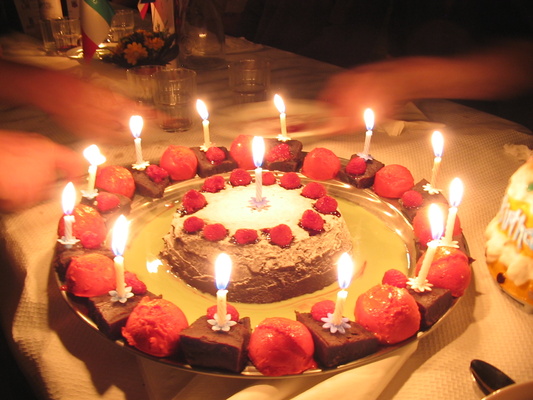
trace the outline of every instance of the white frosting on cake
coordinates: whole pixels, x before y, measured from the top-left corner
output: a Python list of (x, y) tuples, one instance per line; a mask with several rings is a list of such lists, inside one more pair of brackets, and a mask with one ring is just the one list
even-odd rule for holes
[(486, 240), (486, 258), (488, 263), (500, 263), (507, 267), (506, 276), (519, 286), (533, 280), (533, 158), (531, 158), (515, 172), (511, 178), (499, 211), (495, 218), (490, 222), (485, 232)]
[[(206, 224), (221, 223), (228, 231), (228, 236), (220, 241), (214, 242), (204, 239), (201, 232), (190, 234), (183, 231), (183, 223), (189, 216), (176, 213), (173, 219), (171, 232), (164, 237), (165, 249), (163, 254), (175, 272), (188, 283), (204, 291), (215, 292), (214, 275), (214, 261), (221, 252), (227, 253), (232, 260), (233, 267), (228, 294), (236, 301), (247, 302), (271, 302), (318, 290), (336, 281), (336, 263), (341, 253), (352, 251), (352, 239), (345, 222), (341, 215), (320, 214), (325, 222), (323, 232), (312, 234), (298, 225), (305, 210), (313, 209), (314, 200), (301, 196), (301, 189), (288, 190), (276, 185), (264, 186), (262, 192), (268, 201), (268, 207), (258, 210), (250, 206), (250, 199), (255, 198), (256, 191), (254, 183), (247, 186), (227, 187), (219, 193), (203, 193), (207, 201), (207, 206), (191, 215), (203, 219)], [(262, 230), (272, 228), (283, 223), (290, 227), (294, 238), (292, 243), (286, 249), (269, 242), (269, 236), (262, 234)], [(259, 241), (253, 244), (241, 245), (235, 243), (232, 237), (238, 229), (255, 229), (259, 236)]]

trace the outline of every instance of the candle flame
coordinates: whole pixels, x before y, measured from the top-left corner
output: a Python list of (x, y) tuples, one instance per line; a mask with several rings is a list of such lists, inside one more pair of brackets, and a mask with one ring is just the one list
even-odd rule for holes
[(69, 182), (65, 187), (62, 193), (62, 205), (63, 211), (65, 215), (71, 215), (74, 209), (76, 200), (76, 191), (74, 186), (72, 182)]
[(444, 142), (443, 136), (441, 132), (439, 131), (434, 131), (432, 135), (432, 144), (435, 158), (436, 157), (442, 157)]
[(117, 219), (114, 225), (112, 233), (112, 249), (116, 257), (117, 256), (122, 256), (124, 252), (128, 237), (129, 222), (124, 215), (120, 215)]
[(429, 218), (431, 229), (432, 236), (433, 240), (439, 240), (442, 236), (444, 229), (444, 218), (442, 208), (435, 203), (432, 203), (429, 207)]
[(218, 255), (218, 256), (215, 262), (215, 271), (216, 285), (218, 290), (225, 290), (229, 282), (231, 273), (232, 265), (231, 259), (226, 253), (222, 253)]
[(277, 109), (280, 114), (286, 112), (286, 108), (283, 100), (281, 96), (277, 94), (275, 94), (274, 99), (274, 103)]
[(348, 253), (343, 253), (340, 257), (337, 265), (338, 281), (339, 286), (342, 290), (348, 288), (351, 282), (353, 276), (354, 270), (354, 266), (352, 258), (350, 257)]
[(254, 136), (252, 142), (252, 149), (254, 165), (258, 168), (262, 166), (265, 150), (265, 145), (264, 140), (262, 137), (258, 136)]
[(449, 197), (450, 201), (450, 205), (453, 207), (458, 207), (460, 204), (462, 200), (464, 191), (464, 186), (461, 180), (461, 179), (456, 177), (452, 181), (450, 185), (450, 193)]
[(93, 144), (86, 148), (83, 152), (84, 157), (88, 160), (91, 165), (99, 165), (105, 162), (106, 160), (105, 156), (102, 155), (98, 147), (99, 146), (97, 146)]
[(143, 120), (142, 116), (136, 115), (134, 115), (130, 117), (130, 123), (129, 121), (130, 130), (134, 138), (140, 138), (143, 127)]
[(369, 108), (366, 108), (364, 112), (364, 119), (366, 126), (367, 130), (372, 130), (374, 126), (374, 123), (375, 119), (373, 111)]
[(205, 104), (202, 100), (198, 99), (196, 105), (197, 111), (202, 119), (205, 120), (207, 120), (209, 116), (209, 114), (207, 108)]

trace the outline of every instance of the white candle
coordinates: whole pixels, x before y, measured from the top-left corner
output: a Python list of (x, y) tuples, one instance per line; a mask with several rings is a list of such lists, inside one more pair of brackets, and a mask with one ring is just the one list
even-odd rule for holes
[(434, 188), (436, 187), (436, 183), (437, 177), (442, 158), (443, 148), (444, 142), (442, 134), (438, 131), (434, 131), (432, 137), (432, 143), (434, 154), (434, 161), (433, 165), (431, 178), (430, 182), (430, 186)]
[(262, 200), (262, 170), (261, 166), (263, 162), (263, 159), (265, 151), (265, 146), (263, 137), (258, 136), (254, 136), (252, 142), (252, 149), (254, 164), (256, 166), (255, 173), (256, 191), (256, 195), (255, 199), (259, 204)]
[(112, 235), (112, 249), (115, 255), (114, 262), (116, 281), (116, 289), (118, 298), (121, 299), (126, 298), (124, 270), (124, 259), (123, 255), (127, 241), (128, 235), (129, 222), (124, 215), (120, 215), (117, 219), (114, 225)]
[(142, 117), (138, 115), (135, 115), (130, 118), (130, 130), (134, 138), (135, 149), (136, 157), (136, 162), (132, 166), (136, 169), (140, 170), (144, 170), (149, 163), (143, 160), (141, 141), (140, 137), (143, 127), (144, 122)]
[(281, 135), (277, 136), (279, 140), (284, 141), (290, 140), (287, 133), (286, 118), (286, 110), (284, 102), (282, 98), (277, 93), (274, 97), (274, 102), (277, 109), (280, 114)]
[(203, 147), (206, 151), (212, 144), (210, 140), (209, 123), (208, 116), (209, 118), (209, 116), (207, 108), (205, 104), (202, 100), (198, 99), (196, 107), (199, 114), (203, 121), (202, 122), (203, 127), (204, 143)]
[(451, 207), (449, 208), (447, 220), (446, 224), (445, 235), (443, 241), (443, 245), (450, 245), (453, 240), (453, 232), (455, 224), (458, 208), (462, 200), (464, 189), (462, 181), (458, 178), (454, 178), (450, 185), (450, 203)]
[(72, 214), (75, 206), (76, 198), (76, 191), (74, 186), (72, 182), (69, 182), (65, 187), (62, 194), (62, 206), (64, 214), (63, 220), (64, 222), (64, 236), (60, 239), (58, 241), (63, 244), (68, 248), (69, 248), (78, 241), (73, 235), (73, 223), (75, 222), (75, 218)]
[(367, 130), (366, 132), (364, 145), (363, 154), (368, 155), (369, 155), (370, 144), (372, 136), (372, 132), (374, 125), (374, 115), (373, 111), (369, 108), (367, 108), (364, 112), (364, 119)]
[(415, 285), (413, 289), (420, 289), (424, 287), (426, 283), (426, 279), (434, 257), (437, 248), (440, 244), (440, 240), (443, 230), (443, 214), (441, 208), (436, 204), (434, 203), (429, 206), (429, 217), (432, 235), (433, 240), (428, 243), (428, 247), (423, 259), (422, 265), (418, 274)]
[(343, 253), (339, 259), (337, 267), (338, 281), (339, 286), (341, 290), (337, 294), (337, 299), (334, 312), (332, 318), (331, 322), (335, 325), (341, 325), (342, 319), (342, 315), (344, 307), (348, 293), (346, 289), (349, 287), (354, 272), (353, 261), (347, 253)]
[(83, 150), (84, 157), (89, 161), (90, 165), (88, 171), (89, 175), (87, 189), (82, 192), (85, 197), (91, 199), (95, 197), (98, 191), (95, 188), (95, 181), (97, 169), (98, 166), (106, 161), (106, 159), (100, 152), (99, 148), (95, 145), (92, 145)]
[(216, 321), (218, 326), (221, 327), (226, 324), (227, 306), (226, 299), (228, 291), (226, 289), (230, 279), (232, 265), (230, 257), (225, 253), (218, 254), (215, 264), (215, 275), (217, 290), (216, 296), (217, 298), (217, 308)]

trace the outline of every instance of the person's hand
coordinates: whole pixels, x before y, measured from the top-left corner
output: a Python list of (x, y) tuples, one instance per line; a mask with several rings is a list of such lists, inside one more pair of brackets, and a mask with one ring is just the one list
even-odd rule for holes
[(107, 142), (121, 142), (132, 139), (129, 129), (129, 120), (136, 106), (133, 100), (100, 86), (78, 79), (67, 74), (50, 71), (39, 77), (41, 90), (35, 94), (35, 104), (49, 114), (61, 125), (79, 137), (89, 138), (100, 143)]
[(0, 212), (10, 212), (20, 210), (34, 205), (50, 197), (54, 184), (60, 176), (72, 181), (86, 172), (86, 162), (81, 155), (38, 134), (21, 132), (0, 131)]
[(343, 72), (332, 77), (319, 95), (319, 99), (328, 103), (333, 107), (333, 112), (343, 121), (347, 124), (346, 129), (350, 130), (364, 128), (364, 121), (363, 117), (365, 108), (371, 108), (376, 116), (376, 120), (393, 117), (395, 113), (409, 98), (410, 94), (403, 81), (403, 68), (399, 69), (395, 64), (387, 61), (385, 62), (362, 66)]
[(77, 78), (67, 73), (39, 68), (7, 61), (0, 59), (0, 99), (15, 104), (32, 105), (45, 111), (61, 125), (79, 137), (89, 138), (100, 143), (105, 142), (111, 143), (125, 141), (131, 139), (131, 134), (129, 130), (129, 119), (134, 112), (136, 105), (135, 101), (101, 86)]

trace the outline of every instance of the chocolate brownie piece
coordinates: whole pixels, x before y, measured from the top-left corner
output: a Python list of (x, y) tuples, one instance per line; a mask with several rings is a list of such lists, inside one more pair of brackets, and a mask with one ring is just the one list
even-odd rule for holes
[(135, 190), (137, 194), (148, 197), (153, 198), (162, 198), (164, 193), (165, 188), (169, 185), (170, 179), (168, 176), (164, 177), (160, 182), (156, 182), (149, 177), (146, 170), (138, 170), (130, 168), (135, 184)]
[(180, 332), (180, 347), (187, 363), (195, 367), (225, 370), (237, 373), (242, 371), (248, 362), (247, 351), (251, 333), (250, 321), (248, 317), (243, 318), (227, 332), (212, 330), (212, 326), (207, 322), (208, 316), (202, 316), (189, 326)]
[[(298, 171), (301, 166), (304, 156), (302, 152), (303, 145), (300, 141), (294, 140), (283, 141), (273, 138), (268, 138), (264, 140), (265, 142), (265, 154), (262, 166), (265, 169), (273, 171), (274, 170), (285, 172), (293, 172)], [(287, 145), (289, 150), (288, 159), (285, 151), (278, 151), (282, 148), (278, 147), (283, 144)]]
[(105, 247), (101, 247), (97, 249), (85, 249), (79, 242), (68, 248), (64, 244), (57, 243), (56, 246), (55, 253), (53, 261), (53, 265), (58, 276), (61, 281), (65, 281), (66, 272), (71, 261), (74, 257), (81, 256), (85, 254), (94, 253), (99, 253), (112, 259), (115, 257), (111, 249)]
[(121, 331), (133, 309), (139, 304), (143, 297), (148, 296), (151, 298), (161, 297), (153, 294), (154, 293), (146, 292), (148, 293), (135, 295), (129, 299), (124, 303), (117, 301), (111, 301), (111, 296), (108, 294), (87, 298), (88, 315), (96, 324), (101, 332), (111, 339), (116, 340), (122, 337)]
[(402, 200), (398, 201), (401, 210), (407, 217), (411, 221), (419, 210), (433, 203), (441, 203), (447, 205), (449, 204), (445, 196), (441, 192), (433, 194), (430, 194), (428, 191), (424, 190), (424, 186), (429, 183), (427, 180), (423, 179), (417, 183), (411, 190), (415, 191), (421, 194), (423, 199), (422, 204), (418, 207), (413, 207), (411, 208), (405, 207), (401, 201)]
[(200, 147), (191, 147), (196, 156), (198, 161), (197, 172), (198, 175), (203, 178), (210, 176), (224, 173), (229, 172), (238, 167), (237, 163), (231, 156), (229, 152), (226, 147), (218, 147), (223, 151), (225, 155), (225, 160), (218, 162), (211, 162), (206, 156), (206, 152), (201, 150)]
[(431, 291), (417, 292), (411, 289), (408, 289), (410, 294), (414, 297), (420, 311), (421, 317), (421, 330), (427, 330), (432, 326), (446, 313), (453, 303), (453, 297), (449, 289), (439, 288), (434, 287)]
[(315, 346), (315, 358), (321, 365), (327, 368), (332, 368), (364, 357), (377, 351), (379, 343), (377, 337), (357, 323), (349, 321), (350, 326), (344, 334), (337, 332), (333, 334), (330, 330), (322, 327), (324, 323), (313, 318), (310, 313), (302, 313), (296, 312), (296, 319), (307, 327), (312, 335)]
[[(359, 175), (354, 175), (347, 172), (344, 165), (339, 172), (338, 176), (341, 181), (351, 184), (351, 185), (361, 189), (368, 188), (373, 186), (376, 173), (382, 168), (384, 167), (384, 164), (377, 160), (374, 159), (370, 160), (366, 160), (366, 169), (364, 173)], [(359, 158), (358, 154), (353, 154), (350, 159)]]

